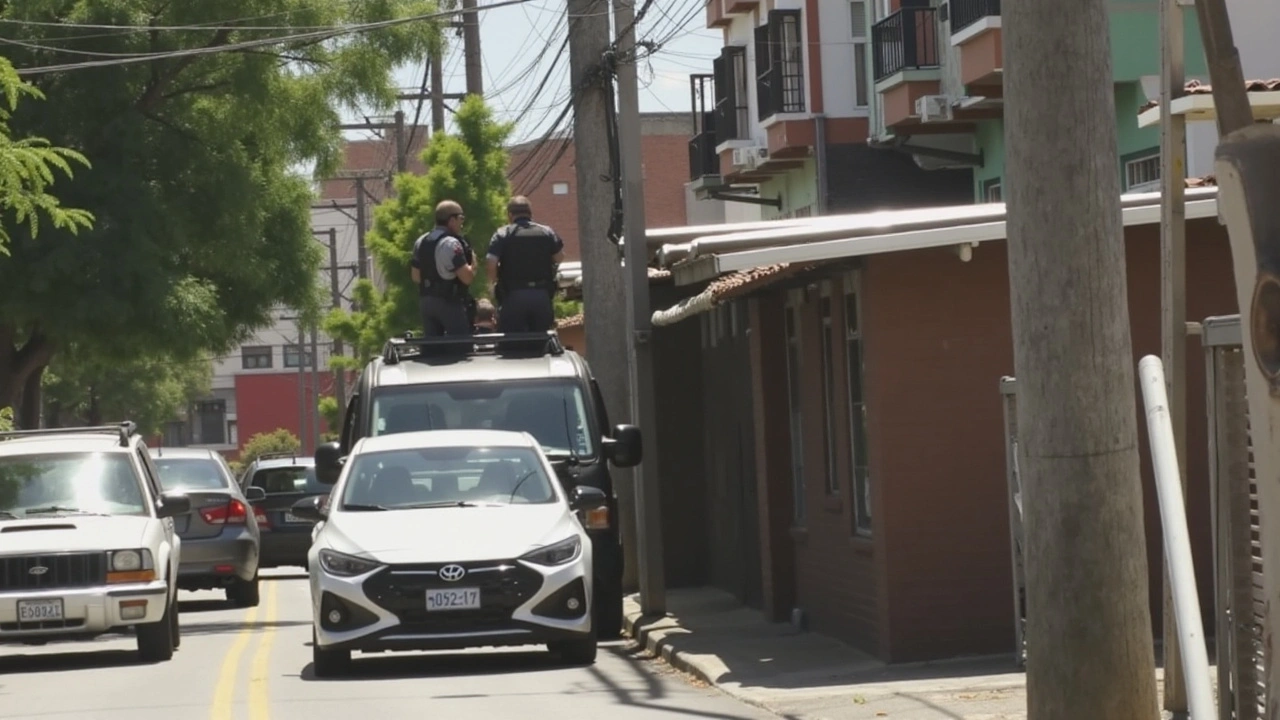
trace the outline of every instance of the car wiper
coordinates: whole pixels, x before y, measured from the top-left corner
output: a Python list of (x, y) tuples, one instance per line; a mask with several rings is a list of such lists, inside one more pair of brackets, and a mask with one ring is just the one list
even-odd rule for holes
[(463, 500), (445, 501), (410, 504), (397, 505), (393, 509), (420, 509), (450, 507), (479, 507), (481, 504)]
[(7, 511), (0, 510), (0, 518), (16, 519), (20, 519), (19, 516), (11, 512)]
[(69, 513), (89, 515), (105, 516), (106, 513), (93, 512), (84, 510), (78, 508), (54, 505), (37, 508), (30, 508), (25, 510), (26, 515), (57, 513)]
[(385, 506), (373, 504), (355, 504), (347, 503), (342, 506), (342, 510), (357, 511), (385, 511), (390, 509)]

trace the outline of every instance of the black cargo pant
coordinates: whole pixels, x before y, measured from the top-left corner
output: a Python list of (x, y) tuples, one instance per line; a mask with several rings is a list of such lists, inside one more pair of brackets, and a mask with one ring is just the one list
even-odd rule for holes
[(516, 288), (505, 293), (498, 315), (498, 332), (503, 333), (544, 332), (555, 328), (554, 310), (551, 294), (546, 289), (532, 288)]
[(419, 305), (425, 337), (452, 336), (468, 336), (473, 334), (472, 326), (467, 314), (465, 305), (461, 298), (447, 298), (436, 296), (420, 296)]

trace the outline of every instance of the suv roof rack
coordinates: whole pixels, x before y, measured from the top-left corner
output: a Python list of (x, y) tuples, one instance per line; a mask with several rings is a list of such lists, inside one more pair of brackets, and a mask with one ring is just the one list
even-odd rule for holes
[(565, 349), (556, 331), (551, 330), (544, 332), (506, 333), (489, 333), (461, 336), (424, 337), (408, 331), (403, 336), (390, 338), (384, 346), (382, 353), (382, 360), (388, 364), (394, 364), (406, 359), (433, 356), (456, 356), (497, 355), (523, 357), (541, 357), (551, 355), (564, 355)]
[(295, 459), (299, 457), (299, 453), (296, 451), (276, 451), (272, 452), (264, 453), (255, 458), (255, 462), (265, 460), (285, 458)]
[(48, 428), (24, 430), (17, 430), (0, 432), (0, 439), (15, 439), (30, 437), (99, 433), (108, 433), (117, 434), (120, 447), (128, 447), (131, 437), (137, 433), (136, 424), (130, 420), (111, 425), (56, 428)]

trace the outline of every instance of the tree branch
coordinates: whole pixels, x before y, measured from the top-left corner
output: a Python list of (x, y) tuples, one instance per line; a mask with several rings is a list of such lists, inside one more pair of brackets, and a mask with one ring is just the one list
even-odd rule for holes
[[(142, 95), (135, 103), (135, 108), (145, 114), (154, 109), (154, 105), (162, 99), (165, 90), (177, 77), (194, 63), (201, 56), (197, 55), (186, 55), (177, 59), (167, 72), (160, 70), (160, 60), (151, 62), (152, 75)], [(207, 49), (227, 44), (231, 37), (232, 31), (227, 29), (219, 29), (214, 35), (202, 48)]]
[(199, 137), (169, 120), (151, 112), (144, 111), (141, 113), (143, 117), (167, 128), (176, 133), (183, 138), (195, 143), (202, 143)]
[(13, 356), (12, 372), (19, 382), (25, 382), (26, 377), (36, 370), (47, 365), (51, 359), (55, 350), (55, 345), (37, 328), (32, 331), (30, 336), (22, 346)]
[(168, 93), (161, 96), (160, 100), (166, 100), (183, 95), (208, 91), (230, 86), (232, 83), (229, 81), (220, 81), (176, 89)]
[(330, 65), (330, 61), (286, 53), (249, 49), (234, 51), (239, 54), (247, 54), (268, 56), (287, 61), (298, 62), (327, 67)]

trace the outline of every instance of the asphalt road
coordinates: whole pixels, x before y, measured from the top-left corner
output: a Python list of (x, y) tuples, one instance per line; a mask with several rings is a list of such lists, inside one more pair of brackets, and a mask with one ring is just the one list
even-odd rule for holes
[(0, 718), (64, 718), (78, 720), (329, 720), (390, 720), (431, 717), (453, 720), (575, 720), (650, 720), (673, 717), (718, 720), (764, 720), (777, 717), (739, 702), (715, 690), (695, 686), (665, 666), (633, 655), (622, 642), (604, 644), (594, 667), (566, 667), (541, 648), (416, 654), (356, 655), (352, 675), (338, 680), (317, 680), (311, 672), (309, 594), (304, 576), (276, 570), (263, 582), (261, 603), (256, 609), (229, 609), (220, 592), (181, 593), (182, 645), (171, 662), (149, 665), (137, 662), (133, 637), (114, 637), (86, 643), (34, 646), (0, 646)]

